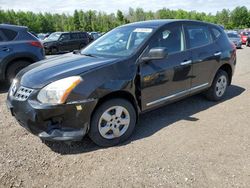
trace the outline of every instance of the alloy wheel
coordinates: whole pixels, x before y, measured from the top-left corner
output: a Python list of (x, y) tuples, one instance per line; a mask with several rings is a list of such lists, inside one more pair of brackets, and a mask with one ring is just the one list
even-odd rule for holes
[(227, 84), (227, 79), (225, 75), (222, 75), (222, 77), (221, 75), (217, 81), (216, 86), (216, 95), (219, 97), (223, 96), (224, 92), (225, 93), (227, 86), (228, 82)]

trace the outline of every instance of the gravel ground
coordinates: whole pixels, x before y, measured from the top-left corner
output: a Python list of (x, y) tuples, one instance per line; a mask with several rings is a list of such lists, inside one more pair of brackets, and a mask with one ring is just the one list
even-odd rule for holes
[(129, 187), (250, 187), (250, 92), (250, 47), (238, 51), (238, 63), (232, 85), (229, 89), (226, 99), (219, 103), (209, 102), (199, 95), (192, 97), (141, 116), (140, 121), (131, 139), (124, 144), (119, 146), (105, 149), (97, 147), (86, 137), (83, 142), (73, 143), (42, 143), (40, 139), (32, 135), (18, 125), (5, 106), (6, 90), (1, 82), (0, 85), (0, 187)]

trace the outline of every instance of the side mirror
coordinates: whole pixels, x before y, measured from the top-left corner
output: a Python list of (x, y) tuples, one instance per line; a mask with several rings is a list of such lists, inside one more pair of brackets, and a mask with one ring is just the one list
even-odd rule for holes
[(80, 50), (75, 50), (74, 49), (73, 54), (79, 54), (80, 52)]
[(141, 58), (142, 62), (143, 61), (158, 60), (166, 58), (168, 54), (167, 51), (168, 50), (164, 47), (156, 47), (158, 48), (153, 48), (149, 50), (148, 54), (144, 57)]

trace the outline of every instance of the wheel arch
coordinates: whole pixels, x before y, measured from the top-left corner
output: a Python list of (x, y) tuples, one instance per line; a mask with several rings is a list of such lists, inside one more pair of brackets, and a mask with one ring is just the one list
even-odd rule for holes
[(220, 66), (216, 73), (220, 70), (221, 70), (225, 71), (228, 75), (229, 81), (229, 85), (231, 85), (232, 79), (233, 70), (230, 64), (222, 64), (224, 65)]
[(99, 99), (98, 100), (98, 101), (94, 109), (91, 114), (91, 119), (92, 121), (92, 117), (98, 107), (105, 102), (109, 100), (118, 98), (127, 100), (128, 101), (132, 104), (136, 112), (136, 122), (138, 122), (138, 118), (140, 110), (140, 109), (137, 104), (136, 100), (133, 95), (129, 92), (124, 90), (116, 90), (118, 91), (113, 91), (105, 95)]

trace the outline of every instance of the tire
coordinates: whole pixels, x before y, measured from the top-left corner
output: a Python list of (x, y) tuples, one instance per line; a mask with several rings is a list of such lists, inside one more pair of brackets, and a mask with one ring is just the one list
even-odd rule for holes
[(223, 99), (227, 90), (229, 83), (229, 78), (227, 72), (223, 71), (224, 70), (219, 70), (216, 75), (214, 79), (211, 87), (206, 91), (205, 95), (208, 100), (215, 101), (219, 101)]
[(56, 47), (52, 47), (51, 50), (51, 55), (55, 55), (58, 54), (58, 49)]
[(246, 47), (249, 47), (249, 41), (246, 41)]
[(15, 77), (19, 71), (20, 71), (24, 68), (31, 64), (30, 62), (26, 61), (17, 61), (13, 63), (7, 68), (6, 75), (6, 79), (8, 84), (10, 85)]
[[(135, 127), (136, 121), (136, 112), (133, 106), (129, 101), (122, 99), (116, 98), (118, 99), (113, 99), (105, 102), (98, 107), (95, 111), (92, 117), (89, 133), (88, 132), (89, 136), (94, 143), (98, 145), (103, 147), (107, 147), (114, 146), (123, 142), (127, 140), (132, 134)], [(121, 123), (124, 122), (124, 124)]]

